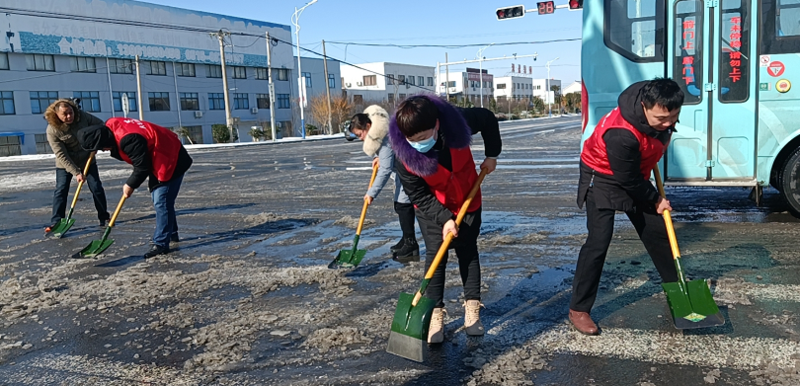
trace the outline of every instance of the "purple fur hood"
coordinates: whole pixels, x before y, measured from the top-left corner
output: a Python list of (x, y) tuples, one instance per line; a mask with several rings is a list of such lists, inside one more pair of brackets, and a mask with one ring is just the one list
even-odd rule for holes
[[(407, 141), (405, 137), (400, 131), (397, 125), (396, 113), (391, 115), (389, 134), (392, 148), (396, 156), (408, 169), (412, 173), (422, 178), (433, 174), (438, 170), (438, 150), (431, 150), (426, 153), (421, 153), (414, 149)], [(432, 101), (439, 110), (439, 129), (438, 134), (440, 138), (444, 138), (444, 148), (460, 149), (470, 146), (472, 139), (472, 132), (458, 109), (439, 97), (429, 94), (420, 95)]]

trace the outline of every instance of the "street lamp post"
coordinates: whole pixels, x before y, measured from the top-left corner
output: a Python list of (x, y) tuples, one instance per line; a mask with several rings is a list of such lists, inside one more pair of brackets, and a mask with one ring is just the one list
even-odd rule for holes
[(547, 87), (546, 94), (548, 101), (548, 114), (549, 118), (552, 118), (551, 107), (551, 101), (549, 101), (550, 85), (550, 63), (555, 61), (559, 59), (559, 57), (554, 58), (556, 59), (551, 60), (546, 63), (547, 73)]
[(493, 45), (495, 43), (492, 43), (478, 50), (479, 66), (480, 88), (480, 105), (482, 109), (483, 107), (483, 82), (482, 63), (483, 57), (482, 52), (486, 49)]
[(299, 18), (303, 10), (309, 6), (317, 2), (319, 0), (312, 0), (301, 8), (299, 9), (295, 8), (295, 11), (292, 17), (292, 22), (295, 28), (297, 49), (298, 73), (298, 89), (300, 113), (302, 136), (305, 140), (306, 134), (304, 120), (304, 109), (303, 105), (305, 101), (303, 90), (303, 84), (304, 80), (302, 76), (301, 67), (301, 56), (299, 36)]

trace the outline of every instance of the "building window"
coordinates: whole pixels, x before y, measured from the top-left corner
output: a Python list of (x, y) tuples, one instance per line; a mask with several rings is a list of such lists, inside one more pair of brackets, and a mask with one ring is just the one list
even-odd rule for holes
[(398, 99), (399, 97), (398, 101), (401, 102), (406, 99), (406, 94), (398, 94)]
[(234, 109), (249, 109), (249, 99), (248, 94), (244, 93), (234, 93)]
[(245, 79), (247, 78), (246, 73), (246, 67), (238, 66), (232, 66), (233, 68), (233, 78), (236, 79)]
[(198, 93), (181, 93), (179, 94), (181, 110), (199, 110), (199, 102)]
[(306, 87), (309, 88), (313, 87), (312, 86), (311, 77), (311, 73), (309, 72), (303, 72), (302, 75), (303, 78), (305, 78)]
[(260, 109), (269, 109), (270, 105), (269, 94), (256, 94), (257, 107)]
[(0, 70), (9, 70), (10, 68), (8, 59), (8, 55), (6, 52), (2, 52), (1, 54), (0, 52)]
[(113, 92), (112, 96), (114, 107), (114, 111), (118, 112), (123, 111), (122, 104), (122, 95), (127, 93), (128, 99), (129, 111), (133, 112), (137, 111), (137, 101), (135, 92)]
[(335, 83), (335, 74), (328, 74), (328, 85), (330, 89), (334, 89), (336, 88)]
[(44, 112), (48, 106), (54, 102), (58, 99), (58, 93), (54, 91), (35, 91), (30, 93), (31, 109), (33, 114), (39, 114)]
[(409, 76), (405, 79), (407, 79), (407, 83), (410, 85), (415, 85), (415, 77), (413, 76)]
[(54, 56), (52, 55), (30, 54), (26, 54), (26, 65), (28, 71), (55, 71), (54, 64)]
[(261, 80), (268, 80), (268, 69), (266, 68), (256, 68), (256, 79)]
[(166, 74), (166, 62), (162, 61), (149, 61), (149, 70), (147, 74), (152, 75), (156, 75), (165, 76)]
[(196, 77), (195, 65), (192, 63), (175, 63), (175, 70), (177, 76), (188, 77)]
[(46, 134), (35, 134), (36, 150), (38, 154), (51, 154), (53, 153), (52, 149), (49, 144)]
[(416, 83), (420, 86), (424, 86), (425, 85), (425, 81), (424, 77), (420, 76), (418, 78), (418, 83)]
[(222, 78), (222, 74), (221, 67), (220, 65), (207, 65), (207, 77), (210, 78)]
[(169, 93), (165, 92), (149, 92), (148, 95), (150, 111), (170, 111)]
[(110, 73), (133, 74), (134, 72), (135, 65), (132, 60), (128, 59), (109, 59), (109, 69)]
[(13, 96), (13, 91), (2, 91), (0, 94), (0, 115), (15, 115), (15, 108)]
[(209, 103), (209, 110), (225, 110), (224, 97), (224, 93), (208, 93)]
[(278, 106), (277, 108), (282, 109), (286, 109), (290, 108), (290, 94), (277, 94), (277, 98)]
[(202, 126), (183, 126), (188, 132), (189, 136), (189, 140), (191, 144), (200, 144), (204, 143), (203, 140), (203, 133)]
[(359, 104), (363, 103), (363, 96), (361, 95), (353, 95), (353, 103), (355, 104)]
[(377, 84), (376, 75), (371, 75), (367, 76), (363, 76), (363, 86), (374, 86)]
[(400, 85), (401, 83), (401, 85), (405, 83), (405, 76), (403, 75), (398, 75), (397, 79), (399, 83)]
[(427, 80), (427, 86), (432, 86), (430, 87), (434, 86), (434, 78), (432, 77), (428, 77)]
[(76, 72), (88, 72), (95, 73), (96, 69), (95, 58), (91, 57), (72, 57), (71, 64), (71, 71)]
[(502, 89), (506, 89), (506, 84), (504, 83), (500, 84), (497, 84), (497, 88), (498, 90)]
[(10, 156), (21, 155), (20, 136), (7, 136), (5, 137), (0, 137), (0, 157), (5, 156)]
[(289, 70), (287, 69), (278, 69), (277, 72), (277, 80), (282, 81), (288, 81), (289, 79)]
[(100, 112), (101, 110), (99, 92), (95, 91), (84, 91), (82, 92), (73, 92), (73, 98), (80, 98), (80, 105), (81, 109), (90, 112)]

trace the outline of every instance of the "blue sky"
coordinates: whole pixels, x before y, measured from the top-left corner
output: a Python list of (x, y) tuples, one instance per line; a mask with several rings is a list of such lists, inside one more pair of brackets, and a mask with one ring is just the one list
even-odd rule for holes
[[(536, 2), (523, 3), (518, 0), (470, 0), (456, 1), (426, 0), (385, 1), (373, 0), (319, 0), (304, 10), (300, 19), (300, 46), (322, 52), (321, 41), (325, 39), (328, 56), (354, 63), (385, 61), (435, 66), (437, 61), (444, 62), (447, 51), (450, 61), (476, 59), (479, 47), (459, 48), (412, 48), (348, 46), (328, 43), (332, 41), (389, 44), (456, 44), (522, 42), (542, 41), (566, 38), (581, 38), (581, 11), (558, 10), (552, 15), (527, 14), (523, 18), (501, 21), (496, 20), (495, 9), (502, 7), (523, 4), (528, 8), (536, 8)], [(558, 43), (493, 46), (485, 50), (483, 56), (487, 58), (538, 53), (540, 58), (535, 62), (527, 59), (484, 62), (484, 68), (497, 77), (509, 75), (511, 64), (533, 65), (535, 78), (546, 77), (545, 61), (561, 57), (551, 65), (551, 77), (562, 80), (564, 86), (580, 78), (580, 41)], [(309, 0), (226, 1), (212, 0), (148, 0), (153, 3), (289, 25), (295, 7), (300, 8)], [(463, 70), (463, 66), (451, 66), (450, 71)], [(566, 4), (566, 0), (555, 3)]]

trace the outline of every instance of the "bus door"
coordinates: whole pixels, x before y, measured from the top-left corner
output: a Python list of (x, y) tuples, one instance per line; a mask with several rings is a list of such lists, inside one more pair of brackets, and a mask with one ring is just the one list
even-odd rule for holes
[(748, 0), (670, 0), (667, 7), (667, 27), (670, 32), (667, 37), (667, 74), (680, 84), (685, 94), (685, 102), (666, 159), (666, 175), (669, 180), (700, 180), (753, 178), (755, 171), (755, 99), (752, 91), (756, 79), (751, 61), (756, 48), (751, 44), (755, 30)]

